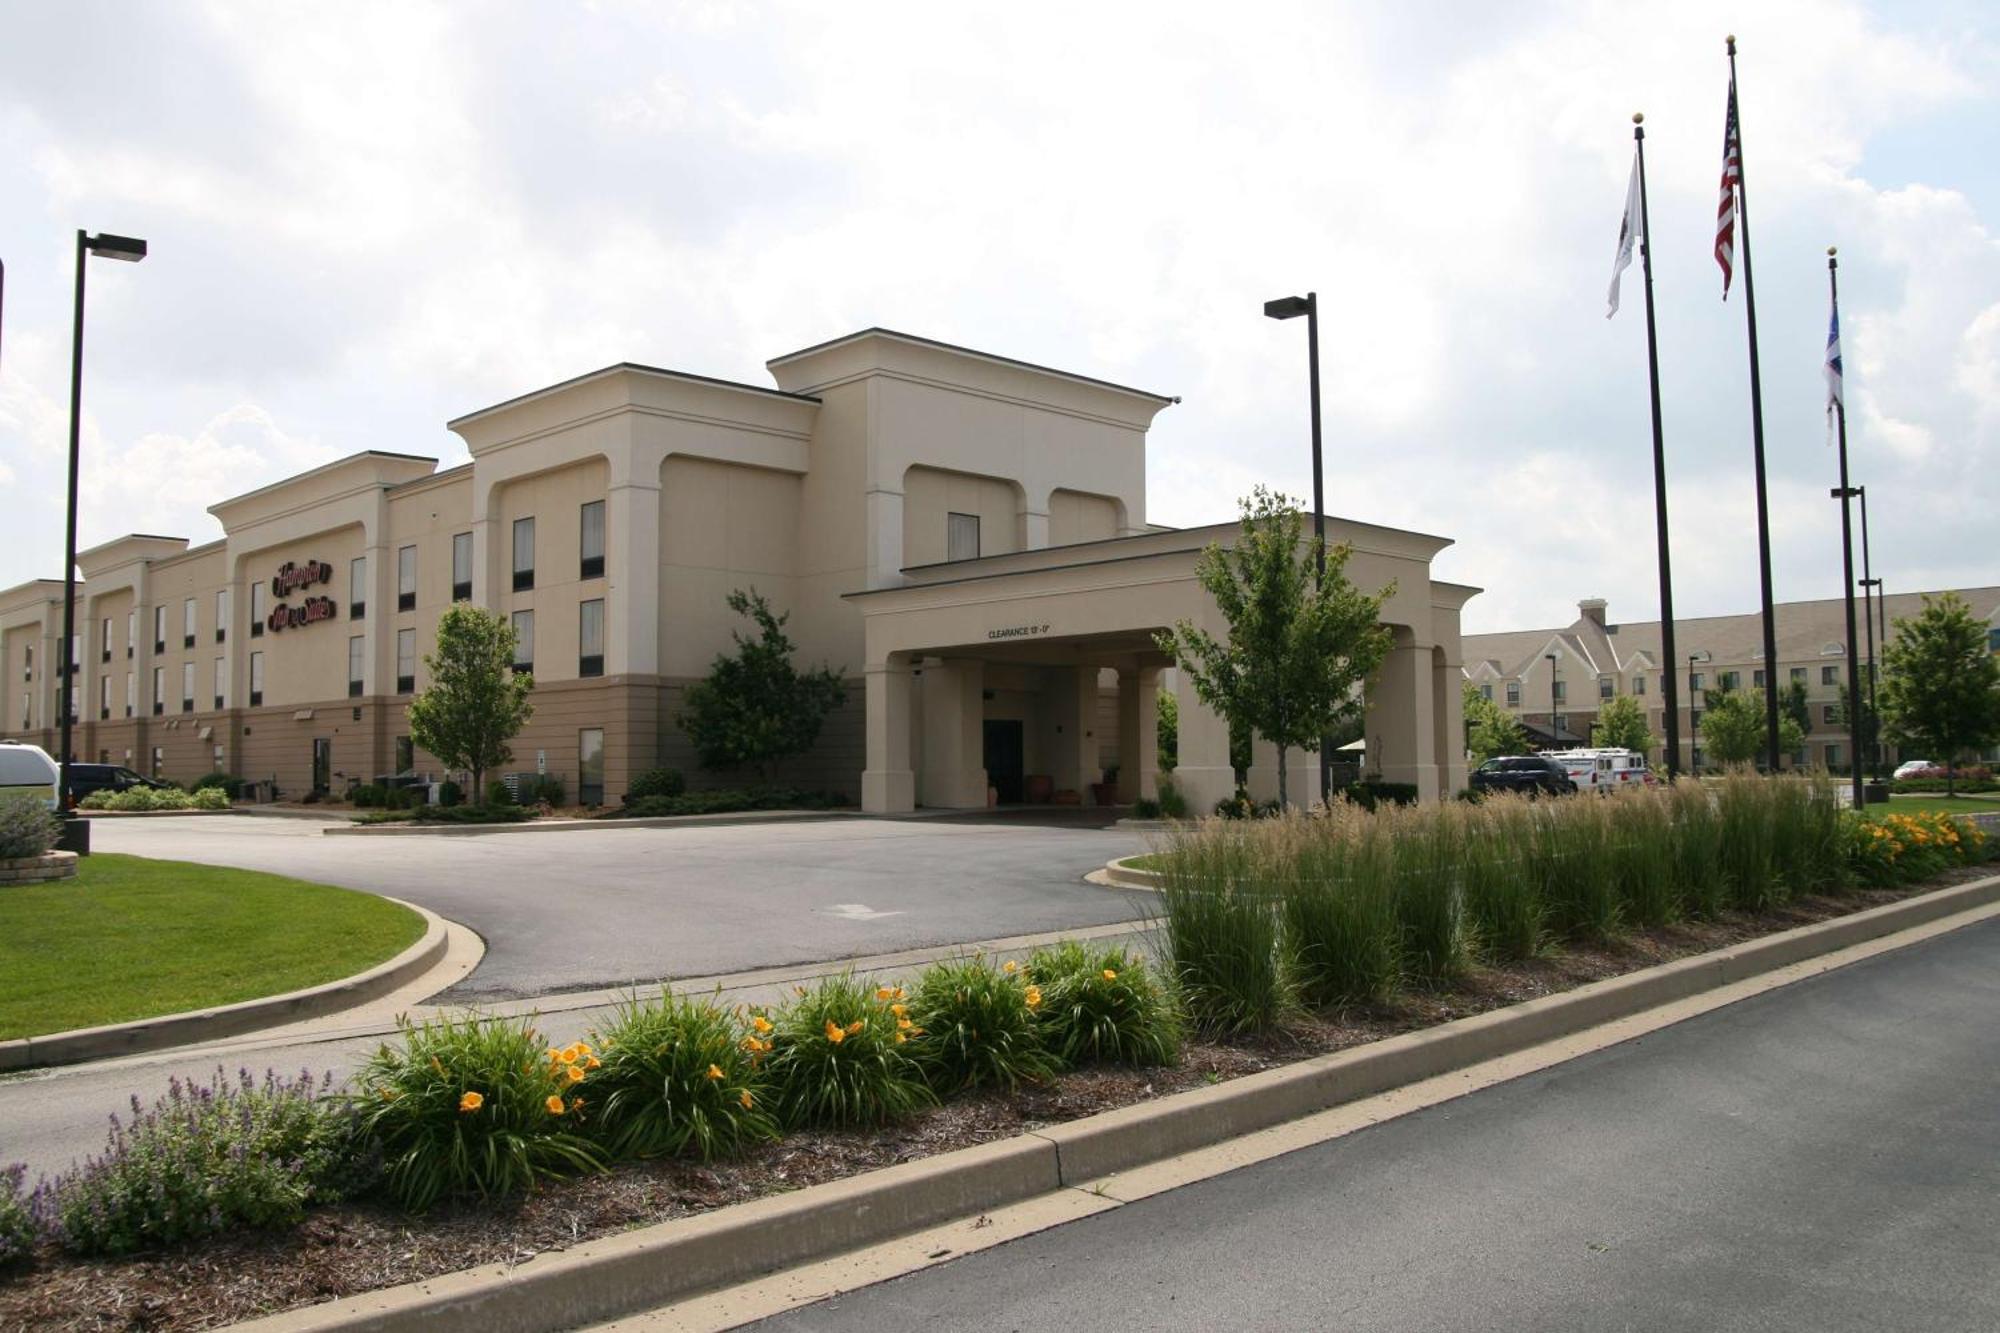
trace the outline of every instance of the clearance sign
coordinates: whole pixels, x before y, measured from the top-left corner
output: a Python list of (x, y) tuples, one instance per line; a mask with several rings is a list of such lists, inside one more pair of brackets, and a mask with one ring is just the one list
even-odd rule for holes
[[(299, 605), (278, 604), (273, 606), (265, 623), (271, 633), (336, 619), (337, 608), (333, 599), (324, 595), (306, 597)], [(287, 561), (270, 581), (274, 596), (281, 599), (319, 584), (329, 583), (333, 575), (332, 567), (324, 561), (310, 560), (300, 564)]]

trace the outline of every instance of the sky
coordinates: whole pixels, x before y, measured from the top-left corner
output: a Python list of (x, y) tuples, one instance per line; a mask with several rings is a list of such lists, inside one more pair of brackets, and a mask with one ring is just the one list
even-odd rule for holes
[(1968, 0), (1623, 3), (1059, 4), (64, 3), (0, 0), (0, 263), (0, 587), (60, 574), (75, 228), (145, 237), (143, 264), (90, 263), (79, 545), (135, 531), (218, 538), (207, 505), (364, 448), (464, 459), (447, 419), (621, 359), (763, 384), (769, 357), (877, 324), (1175, 396), (1149, 434), (1149, 519), (1178, 526), (1223, 521), (1254, 484), (1310, 495), (1305, 329), (1261, 317), (1265, 299), (1315, 289), (1320, 300), (1328, 511), (1453, 538), (1434, 573), (1487, 590), (1465, 609), (1469, 632), (1567, 624), (1580, 597), (1607, 597), (1613, 620), (1653, 619), (1659, 609), (1642, 286), (1635, 262), (1616, 319), (1603, 314), (1632, 155), (1631, 113), (1645, 111), (1676, 608), (1681, 617), (1755, 610), (1758, 581), (1743, 271), (1726, 303), (1712, 251), (1728, 70), (1723, 36), (1737, 34), (1777, 598), (1840, 596), (1840, 525), (1821, 371), (1828, 311), (1826, 247), (1839, 246), (1852, 477), (1868, 487), (1873, 561), (1891, 591), (1993, 583), (2000, 563), (2000, 157), (2000, 10)]

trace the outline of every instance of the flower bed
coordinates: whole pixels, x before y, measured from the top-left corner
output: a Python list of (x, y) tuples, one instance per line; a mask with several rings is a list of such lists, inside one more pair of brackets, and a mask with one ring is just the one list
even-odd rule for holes
[(174, 788), (133, 787), (123, 791), (95, 791), (78, 803), (81, 809), (119, 813), (198, 811), (218, 811), (231, 809), (231, 798), (221, 786), (206, 786), (192, 792)]

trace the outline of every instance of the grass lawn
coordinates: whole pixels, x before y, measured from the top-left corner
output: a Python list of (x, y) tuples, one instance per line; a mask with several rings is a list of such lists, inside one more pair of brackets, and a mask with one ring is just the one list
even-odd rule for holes
[(1891, 813), (1910, 814), (1940, 812), (1959, 816), (2000, 813), (2000, 793), (1971, 794), (1948, 797), (1941, 793), (1916, 795), (1893, 795), (1886, 805), (1873, 805), (1868, 808), (1871, 813)]
[(0, 1040), (145, 1018), (275, 994), (345, 978), (393, 956), (420, 938), (423, 919), (406, 908), (364, 893), (252, 871), (100, 853), (83, 859), (76, 879), (0, 890)]

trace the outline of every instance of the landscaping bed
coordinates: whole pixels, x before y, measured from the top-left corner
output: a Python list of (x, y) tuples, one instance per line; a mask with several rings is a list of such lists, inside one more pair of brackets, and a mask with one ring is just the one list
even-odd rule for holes
[(1967, 865), (1902, 888), (1857, 889), (1836, 897), (1809, 895), (1757, 912), (1724, 911), (1714, 918), (1642, 930), (1500, 965), (1474, 965), (1451, 983), (1407, 985), (1383, 1002), (1296, 1013), (1278, 1030), (1215, 1041), (1188, 1040), (1176, 1066), (1159, 1068), (1085, 1067), (1037, 1083), (960, 1095), (884, 1129), (800, 1129), (711, 1165), (673, 1159), (621, 1164), (605, 1174), (558, 1181), (500, 1203), (449, 1202), (416, 1217), (383, 1203), (346, 1203), (314, 1208), (290, 1231), (238, 1233), (125, 1258), (80, 1260), (45, 1249), (37, 1266), (0, 1279), (0, 1327), (78, 1330), (192, 1330), (490, 1263), (516, 1264), (602, 1236), (1014, 1135), (1449, 1021), (1984, 876), (1991, 867)]

